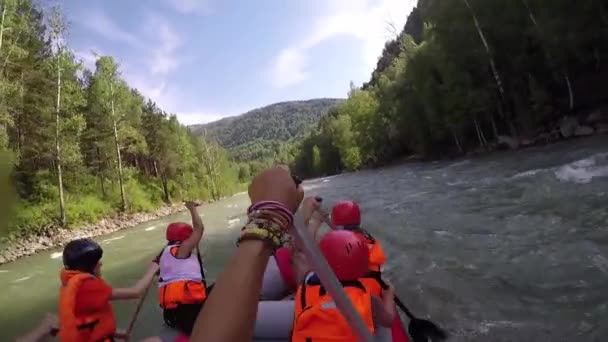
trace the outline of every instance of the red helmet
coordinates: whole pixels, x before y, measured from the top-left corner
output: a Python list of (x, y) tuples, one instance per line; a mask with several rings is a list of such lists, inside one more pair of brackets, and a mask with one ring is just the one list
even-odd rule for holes
[(334, 226), (338, 226), (359, 225), (361, 222), (361, 214), (360, 209), (357, 203), (353, 201), (341, 201), (336, 203), (332, 209), (332, 213), (331, 218)]
[(186, 223), (180, 222), (175, 222), (170, 224), (169, 224), (166, 230), (166, 239), (169, 241), (178, 241), (180, 242), (185, 240), (192, 234), (193, 230), (192, 226)]
[(369, 250), (367, 244), (356, 233), (345, 230), (336, 230), (326, 233), (319, 242), (320, 249), (327, 261), (339, 280), (343, 281), (356, 280), (365, 274), (369, 268)]

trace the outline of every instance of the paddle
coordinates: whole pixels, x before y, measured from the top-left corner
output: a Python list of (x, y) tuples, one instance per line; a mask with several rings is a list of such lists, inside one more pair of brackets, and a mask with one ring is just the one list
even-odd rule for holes
[[(411, 313), (411, 312), (400, 299), (396, 294), (394, 298), (396, 304), (406, 315), (410, 320), (408, 327), (408, 331), (411, 337), (414, 342), (440, 341), (447, 340), (448, 334), (434, 323), (432, 321), (418, 318)], [(388, 284), (382, 279), (379, 277), (376, 279), (384, 290), (388, 289)]]
[[(414, 316), (401, 300), (400, 298), (395, 295), (395, 304), (407, 315), (410, 320), (408, 327), (408, 331), (413, 342), (444, 341), (443, 340), (447, 339), (448, 335), (445, 331), (429, 320), (421, 319)], [(336, 228), (331, 221), (323, 211), (319, 211), (325, 221), (332, 229), (336, 229)], [(376, 279), (384, 290), (388, 289), (388, 285), (379, 275)], [(320, 203), (324, 200), (318, 196), (315, 199)]]
[(152, 286), (153, 280), (146, 288), (145, 292), (144, 293), (140, 298), (137, 306), (132, 316), (131, 320), (125, 333), (123, 337), (125, 342), (129, 342), (131, 334), (139, 314), (149, 290)]

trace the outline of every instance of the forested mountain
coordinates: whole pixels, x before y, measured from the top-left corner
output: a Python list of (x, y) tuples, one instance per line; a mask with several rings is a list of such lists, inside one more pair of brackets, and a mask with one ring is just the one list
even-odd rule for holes
[(606, 130), (605, 124), (599, 123), (607, 115), (608, 93), (603, 89), (608, 77), (608, 4), (602, 0), (571, 1), (567, 0), (419, 0), (402, 31), (391, 41), (387, 43), (369, 82), (360, 89), (351, 89), (347, 100), (321, 120), (316, 130), (298, 146), (294, 166), (300, 175), (314, 176), (356, 169), (366, 165), (378, 165), (409, 154), (432, 157), (492, 149), (503, 142), (512, 146), (567, 137), (573, 134), (591, 134), (595, 130)]
[(305, 101), (294, 101), (277, 103), (253, 110), (234, 117), (230, 117), (206, 124), (190, 126), (194, 133), (201, 133), (206, 130), (210, 137), (215, 138), (223, 146), (230, 149), (258, 140), (269, 140), (286, 141), (297, 136), (318, 122), (321, 117), (342, 100), (338, 99), (313, 99)]
[[(150, 211), (164, 202), (186, 199), (216, 199), (235, 190), (238, 185), (236, 166), (228, 161), (226, 152), (219, 146), (193, 134), (172, 115), (165, 112), (128, 85), (121, 76), (119, 66), (111, 56), (99, 56), (94, 70), (86, 70), (67, 45), (66, 21), (58, 7), (43, 11), (30, 0), (6, 0), (1, 2), (0, 40), (0, 150), (2, 172), (11, 174), (10, 184), (0, 183), (2, 201), (8, 199), (7, 184), (18, 197), (9, 201), (15, 204), (8, 226), (13, 235), (44, 230), (54, 225), (69, 226), (98, 219), (119, 211)], [(3, 226), (8, 220), (8, 215), (2, 215)]]
[(191, 130), (196, 134), (205, 136), (217, 142), (228, 150), (235, 161), (242, 163), (241, 172), (242, 179), (246, 179), (247, 175), (258, 170), (275, 162), (291, 163), (294, 156), (293, 146), (295, 142), (300, 140), (317, 125), (321, 117), (325, 115), (330, 109), (344, 101), (340, 99), (311, 99), (313, 100), (282, 102), (252, 110), (242, 115), (227, 118), (207, 124), (190, 126)]

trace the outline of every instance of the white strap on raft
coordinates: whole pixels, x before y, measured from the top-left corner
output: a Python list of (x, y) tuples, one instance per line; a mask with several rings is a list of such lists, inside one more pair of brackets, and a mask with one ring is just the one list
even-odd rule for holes
[(303, 226), (302, 220), (295, 220), (294, 224), (295, 230), (302, 243), (303, 250), (315, 273), (319, 278), (322, 284), (336, 304), (338, 308), (347, 321), (351, 328), (355, 333), (359, 341), (366, 342), (374, 342), (373, 337), (360, 316), (345, 293), (342, 286), (329, 266), (307, 228)]

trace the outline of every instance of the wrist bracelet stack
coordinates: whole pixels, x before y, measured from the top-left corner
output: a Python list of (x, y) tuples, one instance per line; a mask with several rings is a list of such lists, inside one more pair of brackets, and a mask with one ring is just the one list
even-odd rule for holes
[(280, 247), (286, 242), (285, 238), (287, 230), (293, 223), (293, 215), (282, 203), (273, 201), (264, 201), (251, 205), (248, 209), (248, 223), (242, 228), (241, 233), (237, 241), (237, 245), (243, 241), (250, 240), (260, 240), (266, 242), (273, 250)]

